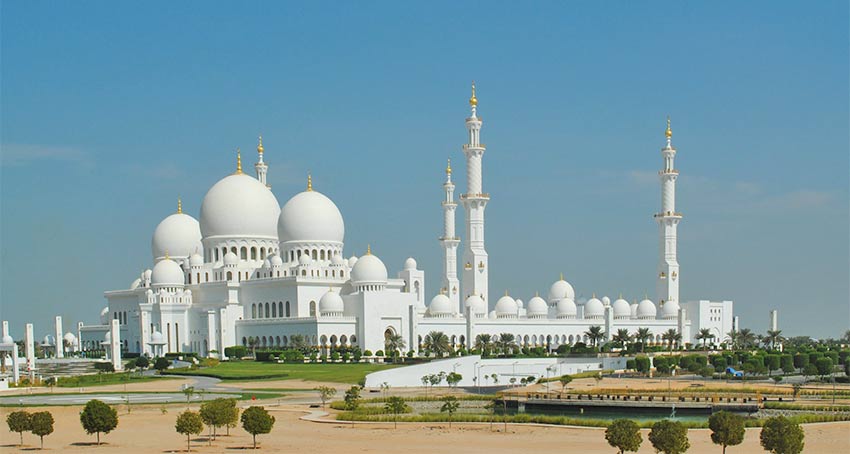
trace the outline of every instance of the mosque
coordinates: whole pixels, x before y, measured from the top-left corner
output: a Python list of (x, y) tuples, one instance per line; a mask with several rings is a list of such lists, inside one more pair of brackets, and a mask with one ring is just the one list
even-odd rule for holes
[[(514, 333), (519, 346), (539, 346), (554, 350), (561, 345), (587, 341), (586, 331), (592, 326), (601, 326), (608, 340), (619, 329), (650, 328), (653, 343), (661, 343), (664, 331), (675, 329), (685, 342), (693, 342), (701, 329), (707, 329), (719, 339), (736, 327), (732, 301), (679, 300), (681, 272), (677, 259), (677, 227), (683, 215), (675, 209), (675, 192), (678, 175), (669, 118), (659, 174), (662, 191), (661, 210), (653, 216), (659, 227), (659, 260), (657, 266), (657, 303), (646, 298), (639, 302), (606, 298), (577, 299), (573, 286), (562, 277), (551, 285), (545, 299), (537, 294), (524, 302), (509, 295), (490, 295), (488, 254), (485, 245), (485, 209), (491, 198), (482, 186), (484, 145), (480, 140), (481, 123), (474, 83), (469, 101), (471, 113), (465, 121), (467, 137), (462, 149), (466, 162), (466, 192), (456, 197), (450, 162), (445, 171), (443, 209), (444, 221), (439, 243), (444, 253), (440, 293), (426, 300), (424, 271), (409, 257), (392, 278), (384, 262), (368, 248), (362, 256), (344, 256), (345, 221), (339, 209), (329, 197), (314, 189), (309, 175), (305, 190), (291, 197), (282, 208), (267, 182), (268, 167), (260, 137), (254, 177), (244, 172), (239, 154), (234, 172), (215, 183), (203, 198), (198, 219), (184, 213), (179, 200), (176, 211), (158, 223), (151, 241), (153, 269), (146, 269), (125, 289), (104, 292), (107, 302), (98, 325), (77, 325), (77, 336), (81, 350), (98, 350), (109, 344), (127, 352), (158, 355), (168, 352), (189, 352), (224, 358), (225, 347), (248, 344), (253, 336), (261, 347), (286, 347), (296, 334), (320, 349), (354, 345), (373, 352), (384, 349), (386, 335), (401, 334), (409, 350), (417, 350), (425, 334), (442, 330), (456, 347), (471, 347), (478, 334)], [(459, 201), (466, 213), (465, 237), (461, 238), (455, 231), (455, 214)]]

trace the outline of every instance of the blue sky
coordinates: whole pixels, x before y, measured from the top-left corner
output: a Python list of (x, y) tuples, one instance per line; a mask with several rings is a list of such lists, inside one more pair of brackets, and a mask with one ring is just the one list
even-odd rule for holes
[(658, 180), (665, 115), (672, 115), (679, 176), (681, 298), (733, 299), (743, 327), (766, 331), (769, 309), (779, 308), (781, 329), (789, 335), (840, 336), (850, 323), (849, 215), (848, 2), (537, 2), (531, 7), (513, 2), (328, 2), (304, 4), (277, 2), (131, 2), (2, 2), (0, 37), (0, 178), (0, 313), (19, 338), (27, 321), (35, 322), (37, 335), (48, 333), (53, 314), (63, 315), (68, 329), (78, 320), (93, 323), (104, 304), (103, 290), (125, 288), (150, 262), (150, 237), (158, 221), (174, 211), (177, 196), (182, 195), (185, 211), (196, 216), (205, 190), (234, 169), (234, 150), (240, 146), (247, 166), (253, 164), (257, 134), (263, 134), (271, 184), (281, 204), (303, 188), (309, 170), (316, 188), (335, 200), (346, 219), (346, 254), (362, 254), (368, 242), (394, 273), (410, 255), (425, 269), (429, 294), (437, 291), (440, 271), (441, 187), (446, 157), (461, 171), (470, 81), (476, 79), (486, 145), (484, 187), (493, 197), (487, 209), (487, 241), (491, 267), (491, 295), (507, 290), (525, 300), (564, 273), (580, 295), (653, 296), (658, 230), (651, 216), (661, 204)]

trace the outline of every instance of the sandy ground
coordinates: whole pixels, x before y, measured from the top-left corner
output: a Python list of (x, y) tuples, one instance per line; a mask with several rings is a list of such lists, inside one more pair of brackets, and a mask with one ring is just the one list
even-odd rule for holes
[[(356, 424), (310, 422), (299, 419), (310, 410), (305, 405), (284, 405), (279, 407), (270, 403), (267, 407), (277, 420), (271, 434), (259, 436), (261, 450), (267, 452), (300, 452), (323, 453), (358, 452), (386, 453), (403, 448), (407, 454), (430, 453), (461, 449), (465, 453), (565, 452), (606, 453), (614, 452), (604, 440), (604, 429), (508, 425), (508, 434), (502, 433), (502, 425), (493, 425), (493, 432), (487, 424), (456, 424), (450, 429), (444, 424), (400, 424), (397, 430), (390, 424)], [(78, 421), (79, 407), (63, 407), (43, 408), (52, 411), (56, 420), (55, 432), (45, 439), (45, 449), (67, 453), (115, 452), (130, 453), (164, 453), (185, 450), (185, 438), (174, 431), (174, 422), (183, 405), (171, 405), (165, 414), (156, 406), (134, 408), (131, 414), (121, 413), (117, 430), (101, 437), (105, 444), (99, 447), (91, 446), (96, 437), (85, 434)], [(846, 453), (850, 448), (850, 422), (805, 425), (807, 453)], [(193, 437), (193, 452), (224, 452), (244, 449), (251, 447), (251, 437), (240, 428), (235, 428), (230, 436), (220, 437), (209, 446), (205, 435)], [(692, 447), (688, 453), (717, 453), (720, 449), (711, 443), (708, 430), (690, 430), (689, 437)], [(743, 453), (762, 452), (758, 440), (758, 429), (748, 431), (743, 445), (728, 449), (729, 453)], [(6, 432), (4, 427), (0, 443), (0, 452), (18, 452), (16, 433)], [(38, 438), (30, 434), (24, 434), (25, 448), (38, 447)], [(640, 453), (654, 453), (644, 431), (644, 441)], [(14, 409), (4, 408), (0, 412), (3, 418)]]

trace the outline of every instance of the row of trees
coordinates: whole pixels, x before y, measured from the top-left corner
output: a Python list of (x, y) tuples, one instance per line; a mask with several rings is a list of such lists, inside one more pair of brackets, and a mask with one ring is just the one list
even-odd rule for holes
[(235, 426), (236, 420), (241, 421), (243, 429), (252, 436), (254, 450), (257, 444), (256, 438), (258, 434), (270, 434), (276, 419), (261, 406), (252, 406), (246, 409), (239, 418), (239, 412), (234, 399), (215, 399), (220, 402), (211, 401), (209, 406), (202, 406), (199, 412), (187, 410), (178, 415), (175, 425), (176, 432), (185, 435), (187, 439), (187, 453), (191, 448), (191, 436), (200, 434), (203, 430), (205, 424), (213, 430), (209, 438), (210, 445), (215, 436), (215, 428), (223, 426), (230, 427)]
[(23, 445), (23, 432), (30, 432), (40, 438), (40, 446), (43, 450), (43, 441), (44, 437), (54, 432), (54, 420), (52, 414), (46, 411), (31, 413), (24, 411), (15, 411), (7, 415), (7, 424), (10, 431), (19, 433), (20, 437), (20, 444)]
[[(801, 426), (782, 416), (766, 419), (760, 434), (760, 444), (765, 450), (775, 454), (799, 454), (804, 448), (804, 433)], [(667, 454), (684, 454), (690, 447), (686, 428), (682, 423), (668, 420), (661, 420), (652, 425), (648, 438), (656, 452)], [(709, 417), (709, 426), (713, 443), (721, 446), (724, 454), (728, 446), (736, 446), (743, 442), (745, 434), (744, 418), (729, 412), (718, 412)], [(620, 419), (612, 422), (606, 430), (605, 435), (606, 441), (621, 454), (638, 451), (643, 440), (638, 424), (629, 419)]]

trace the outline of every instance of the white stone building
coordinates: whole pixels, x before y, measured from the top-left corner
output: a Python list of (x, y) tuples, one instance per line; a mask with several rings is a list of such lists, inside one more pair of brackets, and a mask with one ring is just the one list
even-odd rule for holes
[[(118, 320), (120, 344), (125, 351), (154, 355), (166, 352), (196, 352), (202, 355), (223, 354), (225, 346), (246, 345), (251, 336), (259, 338), (259, 347), (286, 347), (293, 335), (303, 335), (314, 347), (355, 346), (373, 351), (382, 350), (386, 334), (402, 334), (409, 349), (415, 349), (429, 331), (444, 331), (455, 345), (471, 346), (478, 334), (514, 333), (520, 346), (543, 346), (551, 349), (585, 340), (589, 326), (600, 325), (608, 338), (619, 329), (650, 328), (653, 342), (660, 343), (662, 333), (672, 328), (682, 334), (683, 342), (693, 342), (700, 328), (709, 328), (719, 342), (733, 326), (732, 301), (679, 302), (680, 270), (677, 258), (677, 228), (682, 216), (675, 208), (675, 184), (678, 176), (669, 120), (662, 155), (662, 210), (654, 216), (659, 225), (658, 304), (646, 298), (631, 303), (621, 297), (612, 302), (608, 297), (577, 301), (573, 286), (562, 278), (552, 284), (545, 299), (534, 295), (526, 304), (510, 296), (490, 297), (488, 279), (489, 265), (485, 242), (485, 208), (491, 197), (482, 187), (484, 145), (480, 141), (481, 119), (477, 114), (477, 100), (473, 86), (470, 117), (466, 119), (467, 143), (461, 147), (466, 159), (467, 192), (458, 196), (468, 216), (463, 240), (455, 232), (456, 201), (450, 163), (446, 170), (443, 232), (439, 239), (444, 255), (440, 293), (425, 303), (425, 274), (411, 257), (392, 278), (383, 262), (368, 250), (363, 256), (344, 258), (345, 223), (337, 206), (325, 195), (313, 189), (310, 177), (305, 191), (291, 197), (281, 208), (265, 177), (269, 167), (264, 161), (264, 149), (260, 138), (255, 178), (243, 172), (241, 158), (238, 154), (236, 170), (213, 185), (202, 200), (199, 221), (178, 209), (157, 226), (152, 239), (153, 268), (144, 270), (127, 289), (105, 292), (108, 305), (102, 310), (100, 325), (78, 327), (80, 349), (96, 349), (104, 342), (112, 320)], [(461, 264), (457, 262), (458, 247), (464, 248)]]

